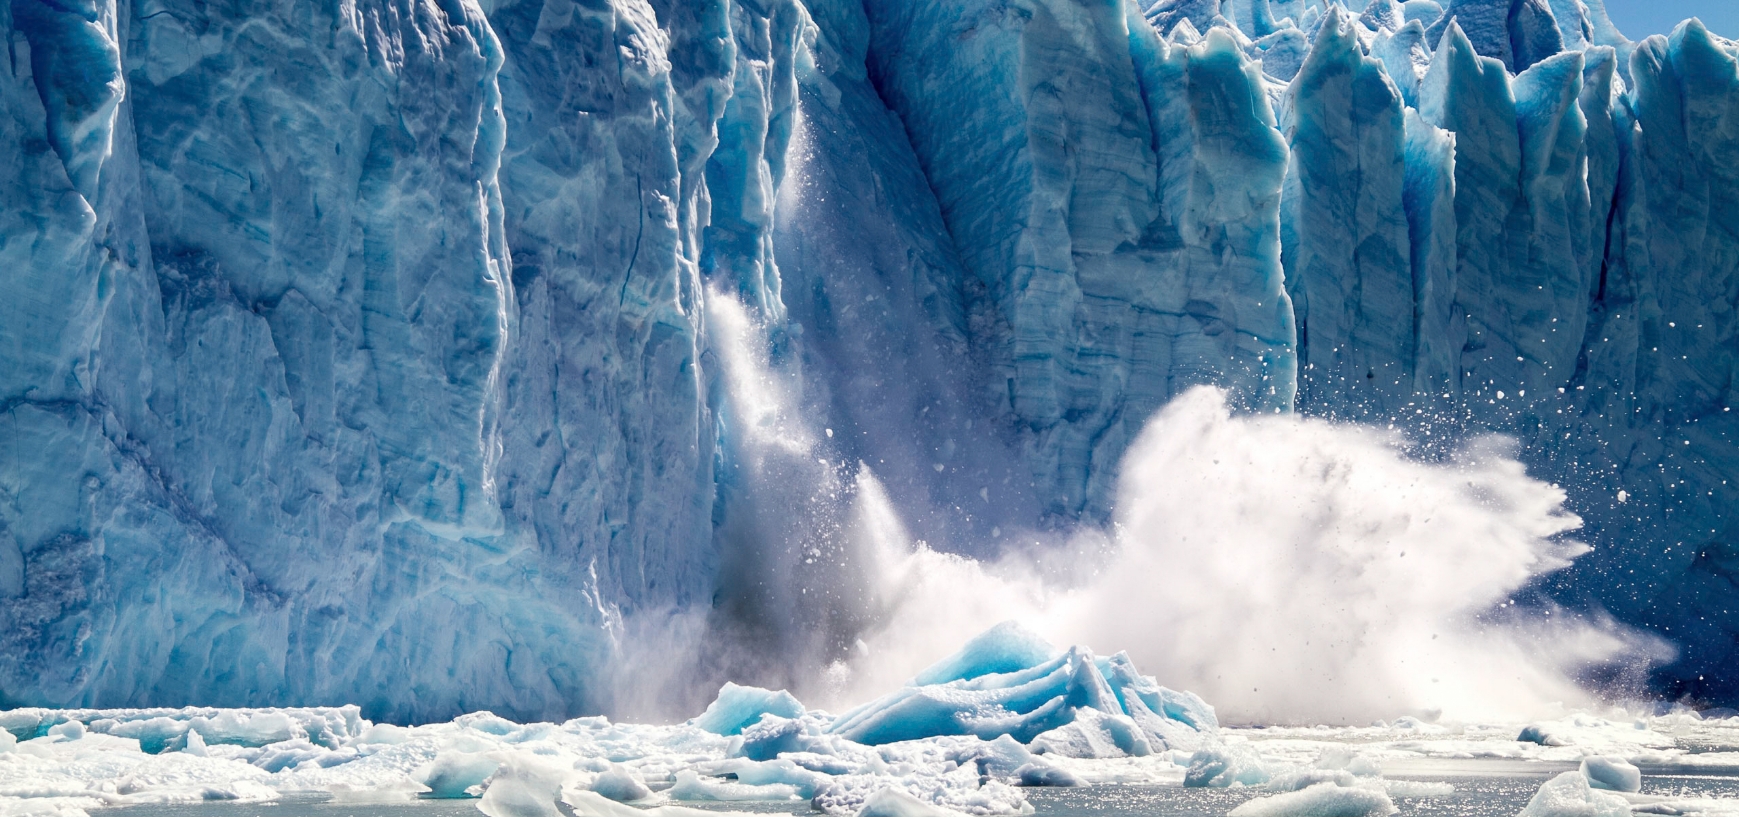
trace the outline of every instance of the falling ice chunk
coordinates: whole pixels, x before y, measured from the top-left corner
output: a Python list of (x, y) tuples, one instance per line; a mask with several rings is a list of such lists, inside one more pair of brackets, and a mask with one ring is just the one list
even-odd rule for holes
[(1620, 489), (1617, 493), (1616, 497), (1618, 502), (1622, 504), (1628, 501), (1628, 495), (1627, 491)]

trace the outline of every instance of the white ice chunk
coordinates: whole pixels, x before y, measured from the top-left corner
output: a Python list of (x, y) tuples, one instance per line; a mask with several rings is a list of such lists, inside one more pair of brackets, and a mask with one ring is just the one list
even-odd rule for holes
[(909, 794), (895, 788), (884, 788), (867, 798), (857, 813), (857, 817), (961, 817), (962, 813), (921, 801)]
[(1014, 771), (1019, 785), (1027, 787), (1072, 787), (1084, 785), (1081, 779), (1068, 770), (1038, 760), (1024, 765)]
[(781, 801), (802, 799), (796, 787), (786, 783), (747, 784), (714, 777), (702, 777), (693, 770), (684, 770), (677, 773), (675, 785), (667, 791), (668, 796), (681, 800), (716, 801), (730, 802), (739, 801)]
[(81, 739), (85, 736), (87, 729), (81, 721), (72, 720), (55, 725), (47, 730), (47, 736), (52, 739), (69, 741)]
[(1258, 785), (1268, 782), (1273, 776), (1256, 753), (1246, 746), (1215, 742), (1200, 749), (1191, 756), (1184, 782), (1185, 787), (1225, 788), (1236, 783), (1246, 785)]
[(496, 772), (501, 762), (489, 753), (451, 751), (441, 753), (414, 774), (413, 779), (428, 787), (430, 797), (445, 799), (472, 796), (468, 790), (480, 784)]
[(1455, 793), (1455, 786), (1449, 783), (1407, 780), (1383, 780), (1381, 783), (1386, 793), (1392, 798), (1412, 798), (1416, 799), (1448, 796)]
[(653, 794), (635, 771), (614, 763), (610, 768), (598, 776), (589, 787), (591, 791), (617, 802), (631, 802), (646, 799)]
[(401, 777), (396, 780), (385, 782), (371, 781), (359, 784), (343, 783), (332, 783), (327, 788), (334, 803), (357, 804), (376, 804), (414, 801), (422, 794), (429, 792), (429, 788), (407, 777)]
[(982, 742), (954, 756), (953, 760), (963, 766), (975, 764), (979, 774), (994, 777), (1008, 777), (1016, 775), (1019, 769), (1034, 762), (1034, 756), (1030, 750), (1008, 735), (1001, 735), (992, 740)]
[(185, 754), (202, 757), (208, 755), (208, 747), (202, 735), (197, 731), (191, 729), (187, 731), (181, 751)]
[(1518, 817), (1629, 817), (1631, 810), (1627, 801), (1617, 795), (1598, 791), (1591, 787), (1586, 776), (1578, 770), (1563, 773), (1543, 784)]
[(701, 772), (716, 776), (734, 776), (738, 783), (749, 786), (758, 787), (777, 785), (790, 787), (801, 798), (807, 799), (828, 785), (828, 776), (801, 766), (790, 758), (779, 758), (763, 761), (756, 761), (745, 758), (734, 758), (718, 763), (703, 765)]
[(518, 757), (500, 767), (490, 779), (477, 808), (489, 817), (564, 817), (557, 805), (565, 779), (573, 774), (571, 767), (565, 769), (552, 762), (525, 757)]
[(613, 801), (595, 792), (575, 789), (563, 789), (560, 800), (572, 808), (576, 817), (745, 817), (743, 812), (705, 810), (671, 805), (642, 809)]
[(1621, 792), (1639, 792), (1641, 787), (1641, 771), (1623, 758), (1615, 756), (1591, 756), (1583, 758), (1580, 770), (1593, 788)]
[(1076, 709), (1074, 721), (1038, 735), (1029, 744), (1033, 752), (1041, 754), (1053, 754), (1075, 758), (1109, 758), (1130, 756), (1139, 757), (1151, 754), (1150, 744), (1131, 718), (1126, 716), (1105, 714), (1089, 706)]
[(1319, 783), (1296, 791), (1248, 801), (1229, 812), (1228, 817), (1383, 817), (1399, 811), (1389, 797), (1383, 790), (1358, 786), (1350, 787), (1329, 783)]
[(775, 691), (726, 683), (714, 701), (702, 715), (689, 722), (692, 726), (720, 735), (736, 735), (742, 733), (744, 729), (757, 723), (767, 714), (790, 719), (801, 717), (806, 711), (801, 702), (784, 690)]

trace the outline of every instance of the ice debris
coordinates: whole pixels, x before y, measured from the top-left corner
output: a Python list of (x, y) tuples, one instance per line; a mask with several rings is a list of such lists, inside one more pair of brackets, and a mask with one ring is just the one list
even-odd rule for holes
[(1048, 648), (1041, 639), (1003, 624), (970, 642), (960, 652), (924, 671), (909, 685), (840, 715), (826, 731), (863, 744), (875, 745), (942, 736), (974, 735), (987, 740), (1007, 734), (1038, 752), (1077, 757), (1143, 756), (1168, 749), (1195, 749), (1218, 724), (1212, 708), (1194, 694), (1170, 690), (1136, 671), (1125, 653), (1102, 658), (1081, 646), (1060, 652)]
[(720, 735), (739, 735), (746, 728), (759, 722), (767, 715), (788, 719), (800, 718), (806, 710), (790, 693), (782, 690), (772, 691), (726, 683), (714, 701), (703, 714), (690, 722), (696, 727)]
[(591, 817), (653, 816), (684, 817), (692, 813), (666, 801), (804, 802), (825, 813), (917, 817), (1012, 814), (1030, 811), (1021, 787), (1082, 785), (1086, 781), (1071, 763), (1110, 757), (1148, 765), (1123, 772), (1139, 779), (1171, 779), (1189, 747), (1219, 741), (1214, 710), (1196, 696), (1169, 690), (1136, 671), (1124, 654), (1101, 659), (1083, 646), (1059, 651), (1029, 633), (1005, 624), (972, 641), (964, 649), (919, 674), (904, 688), (843, 716), (806, 708), (788, 692), (728, 684), (700, 717), (672, 726), (613, 724), (602, 716), (524, 725), (481, 711), (443, 723), (411, 727), (369, 723), (355, 707), (290, 709), (18, 710), (0, 713), (0, 780), (30, 780), (29, 786), (0, 785), (0, 815), (56, 808), (65, 817), (105, 806), (210, 800), (265, 801), (292, 794), (325, 794), (346, 803), (472, 798), (487, 817), (562, 817), (561, 805)]
[(1622, 797), (1597, 790), (1591, 786), (1588, 778), (1581, 771), (1570, 771), (1561, 774), (1543, 784), (1520, 813), (1519, 817), (1631, 817), (1630, 804)]
[(1299, 790), (1248, 801), (1230, 811), (1228, 817), (1385, 817), (1398, 811), (1391, 799), (1381, 788), (1354, 786), (1342, 786), (1332, 782), (1315, 783)]
[(1636, 793), (1640, 791), (1641, 783), (1641, 773), (1639, 769), (1623, 758), (1612, 756), (1590, 756), (1583, 759), (1579, 769), (1593, 788), (1612, 791)]
[[(1229, 813), (1235, 817), (1382, 817), (1397, 812), (1392, 797), (1426, 798), (1453, 794), (1454, 786), (1444, 783), (1384, 779), (1376, 762), (1350, 748), (1342, 746), (1325, 749), (1313, 763), (1282, 770), (1267, 777), (1263, 788), (1281, 793), (1248, 801)], [(1215, 780), (1231, 778), (1228, 782), (1250, 784), (1260, 776), (1248, 773), (1243, 779), (1227, 774)], [(1246, 749), (1232, 757), (1241, 759), (1247, 769), (1255, 753)], [(1229, 759), (1225, 763), (1232, 768), (1237, 761)]]
[(1273, 776), (1256, 752), (1246, 746), (1218, 742), (1195, 751), (1190, 759), (1184, 780), (1185, 787), (1223, 788), (1235, 785), (1253, 786), (1269, 782)]

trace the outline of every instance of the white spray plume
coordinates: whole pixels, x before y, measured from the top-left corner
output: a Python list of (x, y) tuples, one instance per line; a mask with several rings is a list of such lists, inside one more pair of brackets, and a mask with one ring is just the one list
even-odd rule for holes
[[(1025, 535), (1001, 540), (1031, 543), (989, 562), (938, 552), (914, 540), (871, 469), (818, 456), (827, 445), (804, 421), (796, 375), (769, 366), (761, 327), (734, 299), (713, 290), (708, 294), (714, 348), (725, 364), (737, 482), (726, 515), (726, 577), (743, 597), (729, 605), (753, 637), (724, 651), (719, 667), (759, 667), (760, 677), (733, 680), (789, 685), (810, 704), (839, 708), (888, 691), (1001, 620), (1016, 620), (1060, 645), (1085, 644), (1102, 651), (1124, 650), (1163, 684), (1200, 693), (1230, 722), (1359, 723), (1406, 714), (1438, 713), (1455, 720), (1517, 720), (1594, 703), (1572, 678), (1581, 670), (1631, 652), (1659, 659), (1662, 645), (1611, 625), (1536, 607), (1507, 610), (1512, 594), (1587, 550), (1564, 535), (1581, 525), (1556, 487), (1529, 477), (1503, 438), (1475, 439), (1453, 460), (1432, 464), (1408, 457), (1402, 437), (1379, 429), (1287, 415), (1233, 415), (1221, 390), (1202, 386), (1178, 396), (1153, 418), (1125, 456), (1111, 530), (1081, 530), (1066, 542)], [(653, 665), (683, 648), (662, 643)], [(720, 631), (692, 628), (696, 638), (719, 641)]]
[[(1016, 619), (1059, 643), (1125, 651), (1164, 684), (1200, 693), (1234, 723), (1363, 723), (1404, 714), (1439, 714), (1457, 720), (1517, 720), (1594, 703), (1572, 678), (1577, 671), (1637, 649), (1658, 654), (1659, 647), (1610, 626), (1550, 612), (1495, 616), (1530, 579), (1568, 565), (1587, 546), (1561, 537), (1581, 522), (1562, 508), (1564, 493), (1528, 476), (1502, 438), (1475, 440), (1453, 461), (1433, 465), (1407, 458), (1399, 439), (1379, 430), (1291, 416), (1233, 416), (1221, 391), (1203, 386), (1179, 396), (1155, 417), (1125, 457), (1114, 527), (1108, 539), (1080, 536), (1040, 562), (1027, 552), (987, 564), (908, 545), (869, 474), (860, 474), (857, 527), (880, 555), (871, 594), (884, 600), (883, 626), (867, 638), (864, 659), (853, 661), (850, 684), (836, 668), (832, 686), (849, 699), (888, 689), (998, 620)], [(1069, 576), (1056, 565), (1093, 565), (1090, 576)]]

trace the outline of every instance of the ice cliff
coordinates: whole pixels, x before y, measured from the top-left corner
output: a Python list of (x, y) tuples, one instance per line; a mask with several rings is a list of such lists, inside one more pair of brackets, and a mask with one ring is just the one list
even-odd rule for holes
[[(951, 550), (993, 553), (1006, 531), (1105, 520), (1123, 451), (1158, 406), (1194, 383), (1225, 385), (1246, 411), (1296, 411), (1398, 427), (1437, 447), (1488, 430), (1514, 435), (1534, 472), (1565, 485), (1596, 549), (1550, 588), (1565, 603), (1599, 605), (1680, 645), (1681, 658), (1654, 678), (1665, 693), (1734, 701), (1739, 593), (1739, 393), (1739, 47), (1688, 21), (1669, 38), (1626, 41), (1595, 0), (1375, 0), (1353, 10), (1316, 0), (776, 0), (282, 0), (238, 6), (181, 0), (10, 0), (0, 18), (0, 514), (0, 704), (75, 706), (361, 704), (370, 718), (427, 720), (485, 707), (526, 720), (615, 707), (623, 645), (637, 624), (696, 610), (752, 611), (746, 631), (779, 630), (778, 615), (832, 616), (826, 649), (847, 649), (862, 612), (838, 613), (841, 575), (801, 573), (805, 552), (766, 526), (791, 503), (769, 493), (728, 368), (714, 300), (729, 297), (768, 329), (766, 365), (800, 387), (795, 399), (825, 436), (776, 472), (810, 490), (813, 459), (872, 467), (916, 534)], [(791, 604), (755, 601), (755, 572), (797, 576)]]

